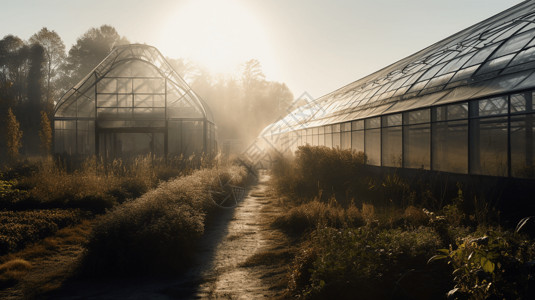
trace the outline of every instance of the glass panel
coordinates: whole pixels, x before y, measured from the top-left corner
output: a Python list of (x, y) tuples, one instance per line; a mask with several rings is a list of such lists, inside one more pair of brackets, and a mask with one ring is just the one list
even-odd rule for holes
[(439, 70), (445, 66), (445, 64), (444, 63), (434, 66), (427, 71), (419, 80), (419, 81), (423, 81), (423, 80), (431, 78), (437, 74)]
[(77, 120), (77, 145), (76, 143), (77, 150), (77, 154), (89, 155), (93, 155), (95, 150), (95, 134), (94, 121)]
[(470, 128), (470, 164), (471, 168), (470, 173), (475, 174), (501, 176), (507, 176), (507, 118), (491, 118), (489, 119), (476, 119), (472, 120)]
[(449, 81), (454, 75), (454, 73), (450, 73), (448, 74), (431, 79), (429, 83), (425, 86), (426, 89), (429, 88), (441, 85), (444, 85), (449, 82)]
[(507, 41), (497, 50), (493, 56), (493, 58), (508, 54), (514, 52), (516, 52), (523, 48), (533, 37), (534, 31), (530, 31), (519, 35), (517, 35), (513, 37)]
[(351, 132), (349, 131), (345, 132), (342, 132), (341, 135), (341, 149), (351, 149)]
[(343, 123), (341, 127), (341, 131), (351, 131), (351, 122), (345, 122), (347, 123)]
[(476, 66), (469, 67), (458, 71), (455, 75), (451, 80), (451, 82), (462, 80), (466, 79), (471, 77), (473, 73), (477, 70), (480, 65), (474, 65)]
[(527, 108), (526, 94), (514, 94), (510, 96), (511, 113), (524, 112), (528, 109)]
[(382, 166), (398, 167), (402, 167), (402, 126), (397, 126), (395, 127), (387, 127), (382, 129)]
[(432, 169), (434, 170), (458, 173), (468, 173), (468, 120), (464, 120), (462, 121), (439, 122), (433, 125), (432, 139), (433, 143), (432, 156)]
[(341, 136), (340, 132), (337, 132), (332, 134), (332, 147), (335, 148), (340, 148), (341, 144)]
[(384, 116), (382, 118), (382, 126), (384, 127), (393, 126), (397, 126), (402, 125), (402, 114), (400, 113), (398, 114), (396, 114)]
[(498, 97), (487, 99), (480, 100), (478, 105), (479, 111), (479, 116), (487, 116), (503, 114), (507, 114), (508, 110), (507, 97), (503, 96), (505, 97)]
[(350, 134), (352, 134), (351, 141), (351, 148), (356, 151), (358, 152), (360, 151), (364, 152), (365, 151), (364, 146), (364, 130), (357, 130), (359, 131), (354, 131)]
[(353, 121), (352, 124), (352, 130), (357, 130), (364, 129), (364, 122), (363, 120), (359, 120), (357, 121)]
[(480, 74), (498, 70), (503, 69), (509, 62), (514, 56), (516, 54), (512, 54), (504, 56), (503, 56), (489, 61), (484, 64), (478, 72), (478, 74)]
[(420, 110), (412, 111), (405, 113), (405, 124), (411, 124), (426, 123), (430, 122), (430, 109), (422, 109)]
[(378, 166), (380, 166), (381, 160), (380, 162), (381, 156), (381, 134), (380, 129), (366, 129), (365, 132), (365, 152), (367, 156), (368, 160), (368, 164)]
[(336, 124), (332, 125), (332, 132), (335, 133), (335, 132), (339, 133), (341, 128), (340, 124)]
[(332, 129), (331, 125), (326, 125), (325, 127), (324, 125), (326, 135), (328, 133), (332, 133)]
[(514, 65), (522, 64), (527, 62), (535, 60), (535, 47), (533, 47), (522, 51), (514, 58), (510, 64), (511, 66)]
[(442, 69), (441, 69), (439, 73), (437, 73), (437, 76), (445, 74), (458, 69), (462, 67), (467, 60), (470, 59), (473, 54), (474, 53), (470, 53), (470, 54), (457, 58), (451, 61)]
[(324, 145), (327, 147), (331, 148), (333, 146), (332, 137), (332, 133), (327, 133), (323, 136), (325, 137)]
[(430, 124), (421, 124), (419, 125), (404, 126), (403, 147), (403, 155), (404, 167), (430, 170), (431, 161), (430, 160)]
[(492, 45), (487, 47), (480, 50), (467, 62), (466, 66), (472, 66), (474, 65), (479, 64), (486, 60), (489, 55), (494, 51), (498, 45), (499, 44), (494, 44)]
[(366, 129), (379, 128), (381, 125), (381, 121), (380, 117), (376, 117), (374, 118), (370, 118), (365, 120), (365, 127)]
[(511, 142), (511, 172), (513, 177), (531, 178), (535, 178), (535, 167), (534, 163), (535, 159), (535, 141), (533, 138), (535, 120), (534, 115), (511, 116), (511, 122), (510, 129), (511, 134), (510, 138)]
[(118, 102), (117, 95), (105, 94), (98, 94), (97, 97), (97, 107), (117, 107), (118, 105), (117, 100)]

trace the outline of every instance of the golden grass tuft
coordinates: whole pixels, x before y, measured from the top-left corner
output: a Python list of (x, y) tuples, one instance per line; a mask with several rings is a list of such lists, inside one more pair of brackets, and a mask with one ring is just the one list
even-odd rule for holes
[(31, 270), (32, 266), (28, 261), (19, 258), (15, 258), (4, 263), (0, 265), (0, 288), (8, 287), (14, 285), (19, 281)]

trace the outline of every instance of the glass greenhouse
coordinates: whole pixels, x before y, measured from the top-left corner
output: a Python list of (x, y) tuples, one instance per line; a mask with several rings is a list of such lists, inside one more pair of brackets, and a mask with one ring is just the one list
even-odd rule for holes
[(321, 145), (366, 152), (370, 165), (442, 171), (456, 173), (531, 178), (535, 178), (535, 129), (535, 1), (526, 1), (432, 45), (383, 69), (297, 108), (285, 117), (265, 128), (260, 137), (263, 143), (280, 151), (294, 151), (300, 145)]
[(54, 153), (61, 155), (78, 156), (129, 157), (151, 153), (160, 156), (189, 155), (195, 153), (212, 153), (216, 150), (215, 127), (212, 115), (207, 106), (172, 68), (156, 48), (145, 45), (134, 44), (114, 48), (110, 54), (84, 78), (61, 98), (55, 107), (54, 130)]

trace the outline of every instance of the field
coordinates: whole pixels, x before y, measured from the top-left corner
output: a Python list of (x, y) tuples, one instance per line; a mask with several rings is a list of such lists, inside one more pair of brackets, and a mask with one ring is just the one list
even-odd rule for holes
[[(21, 162), (4, 169), (1, 174), (0, 199), (0, 288), (9, 295), (9, 290), (18, 291), (27, 299), (58, 289), (69, 278), (85, 278), (107, 276), (131, 276), (137, 274), (176, 274), (188, 266), (189, 259), (197, 240), (202, 236), (206, 222), (217, 207), (217, 198), (229, 192), (222, 183), (245, 187), (251, 183), (252, 178), (246, 168), (232, 163), (209, 162), (203, 157), (163, 162), (147, 157), (140, 157), (130, 162), (114, 161), (108, 165), (90, 159), (76, 166), (66, 166), (59, 161), (39, 160)], [(56, 272), (42, 269), (53, 259), (59, 261)], [(69, 264), (61, 264), (66, 260), (71, 260)]]
[[(253, 185), (256, 178), (249, 167), (237, 162), (208, 161), (202, 158), (166, 162), (144, 157), (128, 162), (116, 161), (106, 164), (91, 159), (75, 165), (49, 160), (26, 161), (4, 169), (1, 176), (0, 245), (0, 297), (40, 298), (73, 291), (62, 287), (72, 280), (87, 283), (99, 279), (179, 277), (191, 270), (207, 228), (222, 237), (228, 247), (249, 248), (247, 253), (236, 252), (228, 269), (237, 274), (263, 274), (263, 285), (250, 287), (276, 292), (277, 297), (307, 299), (440, 299), (447, 296), (452, 299), (531, 299), (535, 294), (535, 260), (534, 219), (526, 210), (506, 209), (488, 195), (494, 195), (516, 207), (524, 204), (511, 202), (515, 195), (496, 191), (501, 188), (498, 184), (481, 184), (486, 178), (471, 181), (444, 179), (441, 174), (417, 173), (407, 175), (398, 170), (382, 170), (368, 165), (365, 154), (343, 150), (306, 146), (300, 147), (293, 157), (279, 157), (269, 172), (270, 181), (261, 183), (265, 190), (251, 194), (248, 204), (240, 209), (240, 219), (220, 204), (232, 194), (231, 186), (245, 188)], [(214, 269), (208, 278), (198, 277), (201, 295), (225, 295), (225, 291), (214, 290), (218, 280), (230, 281), (224, 270)], [(255, 234), (247, 235), (229, 230), (234, 226), (256, 226)], [(215, 253), (210, 256), (225, 260), (227, 253)], [(250, 207), (256, 207), (257, 215), (250, 215)], [(223, 214), (227, 221), (216, 219)], [(227, 225), (239, 221), (241, 225)], [(208, 228), (216, 224), (222, 228)]]

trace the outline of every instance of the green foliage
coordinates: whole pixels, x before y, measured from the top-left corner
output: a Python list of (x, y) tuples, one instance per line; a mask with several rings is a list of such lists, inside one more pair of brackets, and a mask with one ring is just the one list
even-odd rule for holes
[(535, 294), (535, 271), (531, 266), (535, 257), (535, 244), (524, 237), (501, 231), (489, 231), (487, 235), (478, 238), (466, 237), (458, 244), (456, 249), (439, 249), (439, 254), (432, 256), (428, 262), (445, 259), (452, 266), (455, 286), (448, 294), (455, 299), (463, 299), (467, 297), (471, 299), (531, 299)]
[(289, 284), (295, 287), (302, 286), (304, 279), (297, 274), (310, 274), (307, 285), (300, 290), (293, 290), (292, 293), (310, 298), (321, 299), (329, 298), (338, 299), (346, 299), (358, 296), (363, 299), (380, 299), (389, 298), (395, 289), (397, 283), (408, 269), (426, 269), (425, 256), (434, 252), (440, 245), (440, 239), (432, 229), (423, 227), (407, 231), (398, 229), (382, 230), (367, 227), (338, 229), (328, 227), (319, 229), (314, 232), (312, 240), (314, 251), (312, 267), (305, 260), (294, 264), (293, 268), (309, 267), (309, 270), (293, 270), (291, 278), (295, 280), (300, 280), (302, 284), (294, 283)]

